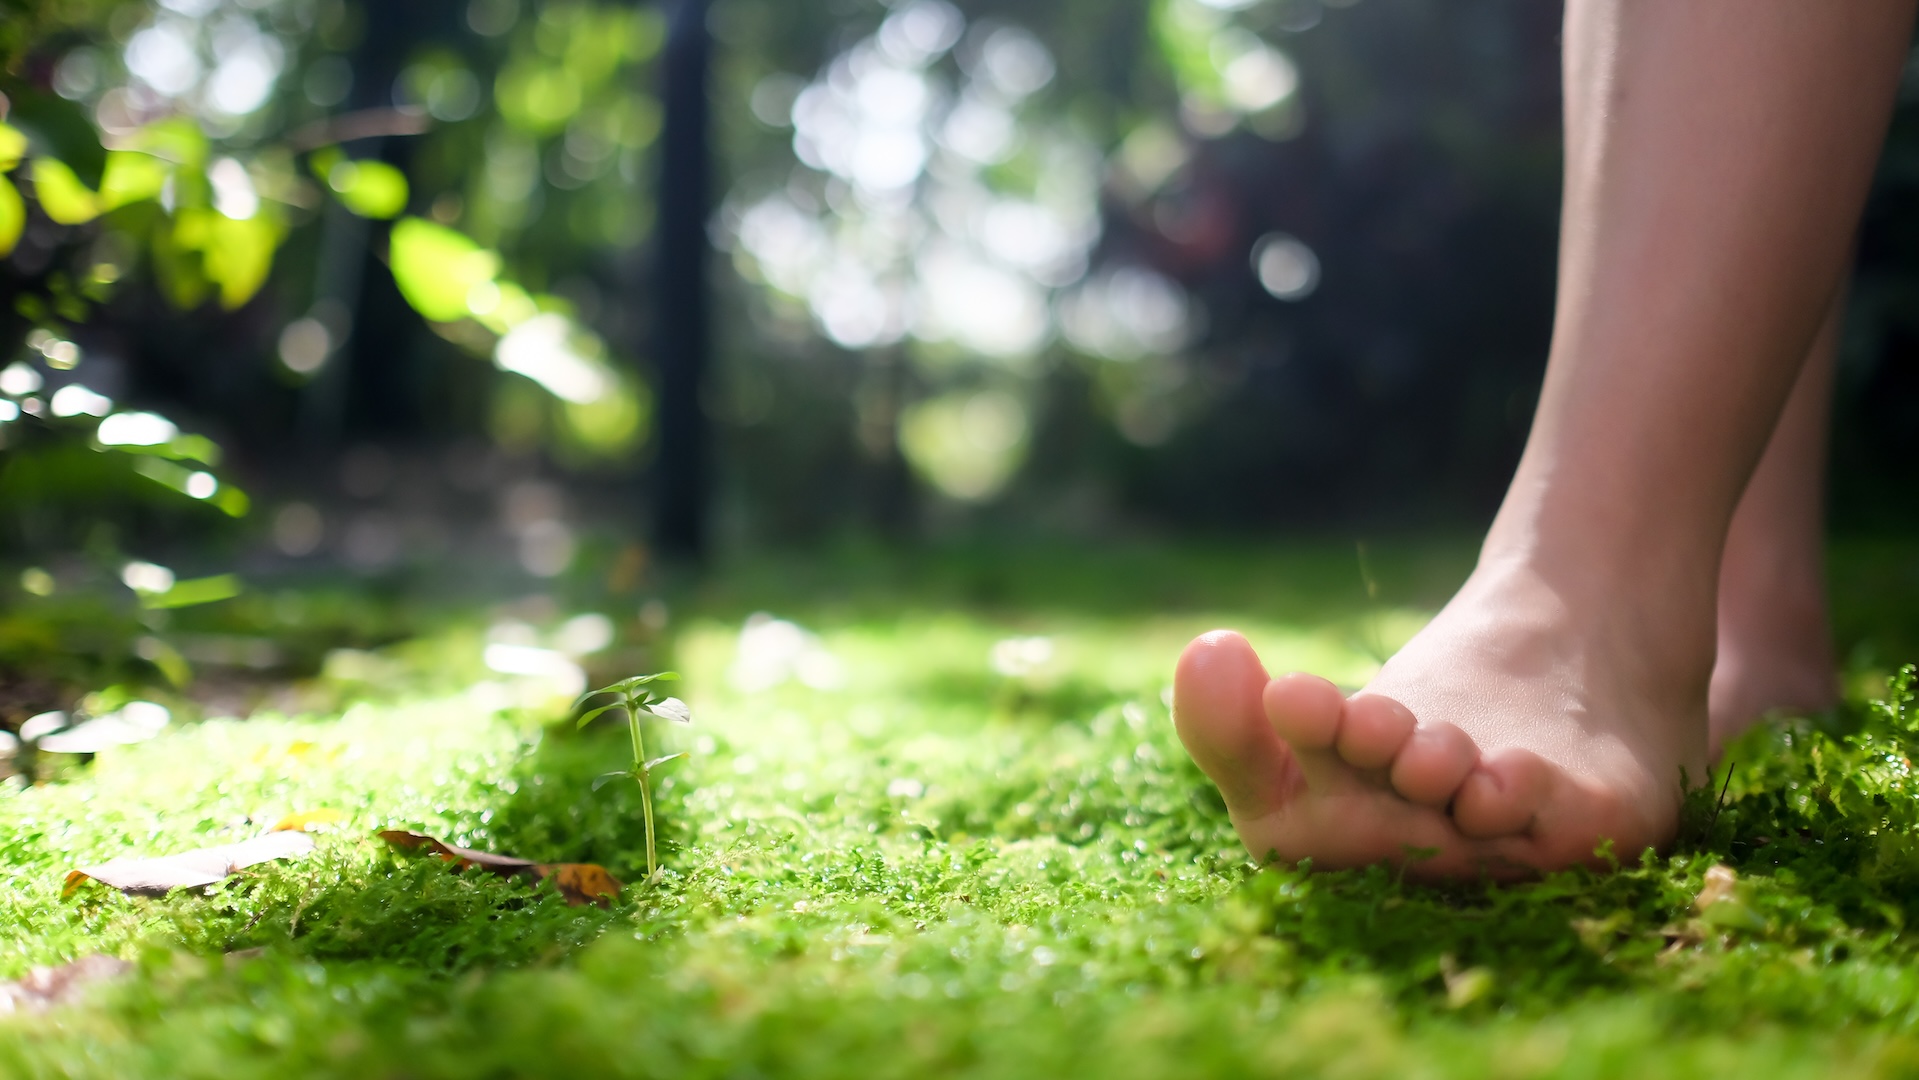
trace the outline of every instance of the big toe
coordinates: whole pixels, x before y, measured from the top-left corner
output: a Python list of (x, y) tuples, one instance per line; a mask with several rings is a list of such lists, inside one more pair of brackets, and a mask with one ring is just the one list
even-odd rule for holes
[(1173, 715), (1178, 735), (1197, 764), (1218, 786), (1235, 819), (1264, 816), (1280, 809), (1286, 800), (1292, 757), (1266, 720), (1260, 699), (1268, 680), (1266, 671), (1246, 638), (1233, 631), (1214, 631), (1196, 638), (1182, 653), (1175, 672)]

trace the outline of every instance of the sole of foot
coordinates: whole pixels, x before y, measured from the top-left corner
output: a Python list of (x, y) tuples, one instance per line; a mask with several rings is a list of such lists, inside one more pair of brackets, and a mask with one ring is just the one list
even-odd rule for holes
[[(1218, 785), (1242, 841), (1257, 860), (1305, 861), (1322, 870), (1389, 862), (1415, 879), (1522, 878), (1565, 867), (1635, 861), (1642, 850), (1666, 844), (1676, 832), (1685, 765), (1694, 784), (1706, 782), (1703, 692), (1695, 715), (1663, 716), (1648, 695), (1611, 692), (1594, 685), (1589, 665), (1555, 660), (1568, 655), (1563, 637), (1516, 620), (1475, 618), (1475, 605), (1454, 602), (1382, 670), (1365, 690), (1348, 698), (1325, 679), (1300, 673), (1271, 679), (1249, 643), (1231, 630), (1206, 633), (1187, 646), (1176, 671), (1174, 713), (1180, 738), (1201, 768)], [(1697, 737), (1661, 730), (1662, 720)]]

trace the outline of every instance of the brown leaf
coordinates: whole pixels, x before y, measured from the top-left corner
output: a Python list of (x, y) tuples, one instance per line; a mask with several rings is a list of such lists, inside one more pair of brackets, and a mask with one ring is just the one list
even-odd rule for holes
[(594, 902), (606, 907), (610, 900), (618, 897), (623, 885), (602, 866), (595, 864), (537, 864), (529, 860), (450, 845), (432, 836), (405, 830), (385, 830), (378, 833), (381, 839), (401, 850), (430, 853), (452, 864), (456, 873), (474, 865), (504, 877), (527, 875), (539, 881), (552, 880), (563, 897), (574, 907)]
[(101, 953), (81, 958), (59, 967), (34, 967), (20, 980), (0, 983), (0, 1015), (21, 1012), (37, 1012), (77, 999), (88, 986), (120, 977), (133, 970), (134, 964)]
[(160, 896), (176, 888), (203, 886), (218, 883), (239, 870), (262, 862), (305, 855), (315, 850), (315, 841), (303, 832), (271, 832), (240, 843), (210, 847), (169, 856), (150, 858), (122, 858), (74, 870), (67, 875), (62, 896), (70, 896), (86, 878), (96, 880), (134, 895)]
[(511, 876), (523, 873), (537, 874), (534, 861), (506, 856), (450, 845), (428, 835), (404, 830), (383, 830), (378, 834), (381, 839), (398, 848), (409, 851), (427, 850), (452, 863), (456, 871), (463, 871), (470, 866), (477, 866), (502, 876)]
[(542, 880), (551, 879), (570, 906), (581, 906), (588, 903), (597, 903), (602, 907), (610, 906), (610, 901), (618, 898), (623, 885), (599, 864), (543, 864), (536, 867), (536, 872)]

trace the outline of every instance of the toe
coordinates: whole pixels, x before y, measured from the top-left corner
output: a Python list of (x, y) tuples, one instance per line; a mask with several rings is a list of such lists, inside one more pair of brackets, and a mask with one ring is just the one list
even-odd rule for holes
[(1348, 700), (1339, 727), (1335, 743), (1339, 756), (1348, 764), (1363, 771), (1381, 769), (1392, 763), (1415, 729), (1416, 721), (1411, 711), (1395, 700), (1378, 694), (1363, 694)]
[(1291, 756), (1267, 721), (1260, 701), (1268, 676), (1248, 641), (1233, 631), (1215, 631), (1196, 638), (1184, 651), (1176, 668), (1173, 713), (1178, 736), (1201, 769), (1216, 783), (1235, 820), (1260, 817), (1277, 811), (1285, 804), (1288, 779), (1294, 776)]
[(1265, 716), (1274, 732), (1290, 746), (1299, 751), (1325, 751), (1334, 747), (1340, 729), (1345, 700), (1334, 683), (1316, 676), (1296, 672), (1274, 679), (1265, 685), (1262, 696)]
[(1392, 787), (1403, 797), (1412, 802), (1433, 807), (1443, 807), (1453, 800), (1461, 785), (1479, 760), (1479, 749), (1464, 732), (1452, 724), (1441, 722), (1422, 722), (1417, 724), (1392, 762), (1390, 776)]
[(1528, 833), (1549, 796), (1555, 773), (1553, 766), (1530, 750), (1509, 747), (1486, 755), (1459, 786), (1452, 812), (1455, 824), (1464, 835), (1478, 840)]

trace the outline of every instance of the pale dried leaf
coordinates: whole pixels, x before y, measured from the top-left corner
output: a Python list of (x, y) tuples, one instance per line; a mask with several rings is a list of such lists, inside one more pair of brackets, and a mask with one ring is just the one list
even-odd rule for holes
[(57, 967), (35, 967), (19, 980), (0, 983), (0, 1015), (23, 1012), (39, 1012), (77, 999), (91, 986), (123, 976), (135, 967), (128, 961), (96, 953)]
[(1702, 888), (1695, 898), (1694, 908), (1702, 912), (1715, 904), (1732, 897), (1737, 886), (1738, 876), (1734, 869), (1724, 864), (1717, 864), (1706, 871)]
[(177, 888), (204, 886), (218, 883), (242, 868), (273, 860), (302, 856), (316, 849), (313, 838), (302, 831), (272, 832), (240, 843), (211, 847), (164, 857), (117, 859), (69, 872), (64, 891), (70, 894), (83, 879), (91, 878), (131, 894), (159, 896)]

